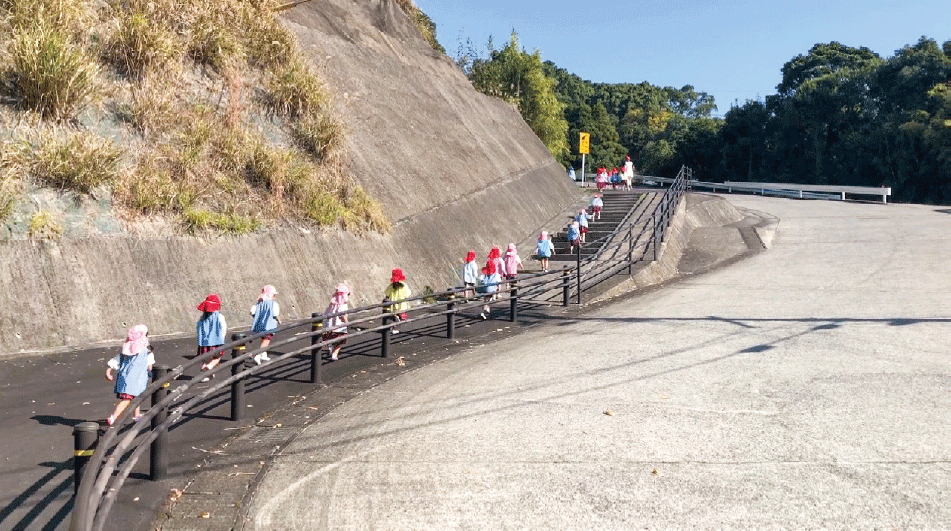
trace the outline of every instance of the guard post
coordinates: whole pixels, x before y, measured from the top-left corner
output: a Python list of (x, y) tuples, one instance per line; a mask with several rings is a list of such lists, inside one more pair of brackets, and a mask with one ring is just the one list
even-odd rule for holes
[[(168, 411), (167, 406), (159, 410), (151, 420), (151, 427), (153, 431), (158, 430), (158, 434), (151, 444), (150, 449), (150, 476), (152, 481), (160, 481), (166, 479), (169, 461), (167, 449), (168, 437), (167, 429), (159, 430), (159, 426), (168, 418)], [(167, 397), (169, 385), (167, 381), (163, 386), (152, 394), (151, 404), (154, 409), (159, 403)], [(154, 365), (153, 370), (153, 382), (157, 381), (167, 375), (169, 371), (169, 367), (165, 365)]]
[(449, 301), (447, 305), (446, 324), (447, 322), (447, 339), (451, 340), (455, 340), (455, 293), (451, 293), (449, 296)]
[(81, 481), (85, 468), (92, 456), (98, 444), (100, 427), (98, 423), (94, 422), (81, 422), (75, 426), (73, 431), (74, 443), (73, 469), (74, 473), (74, 493), (78, 492)]
[(516, 322), (517, 320), (518, 287), (516, 279), (510, 282), (510, 322)]
[(570, 276), (569, 271), (567, 265), (563, 270), (562, 278), (563, 300), (562, 304), (565, 308), (569, 305), (570, 293)]
[(582, 243), (579, 241), (576, 257), (576, 267), (577, 295), (577, 303), (580, 307), (582, 301), (581, 268), (581, 249)]
[[(244, 383), (244, 379), (240, 378), (231, 383), (231, 421), (237, 421), (241, 420), (245, 408)], [(246, 347), (244, 343), (235, 347), (232, 351), (232, 360), (237, 359), (244, 354)], [(231, 369), (233, 377), (241, 372), (244, 367), (245, 363), (235, 363)], [(244, 334), (233, 334), (231, 337), (232, 342), (245, 340), (247, 336)]]
[(320, 354), (320, 347), (316, 346), (321, 342), (321, 336), (319, 333), (322, 328), (322, 322), (319, 318), (323, 315), (319, 313), (312, 313), (312, 317), (311, 358), (310, 383), (320, 384), (322, 379), (321, 375), (322, 369), (322, 362)]

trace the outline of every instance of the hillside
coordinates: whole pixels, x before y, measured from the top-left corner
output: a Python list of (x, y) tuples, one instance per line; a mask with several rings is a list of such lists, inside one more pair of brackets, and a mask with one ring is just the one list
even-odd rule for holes
[(427, 285), (442, 288), (455, 283), (455, 265), (470, 247), (483, 254), (491, 244), (519, 240), (546, 223), (578, 196), (559, 166), (511, 106), (477, 93), (448, 58), (432, 49), (399, 6), (390, 0), (329, 0), (302, 4), (280, 14), (280, 24), (298, 39), (305, 63), (319, 76), (344, 131), (341, 173), (376, 203), (389, 225), (388, 231), (349, 231), (345, 222), (320, 225), (288, 216), (243, 235), (185, 234), (154, 216), (144, 223), (150, 230), (138, 230), (109, 210), (110, 192), (58, 195), (44, 187), (29, 193), (33, 204), (61, 203), (86, 205), (73, 216), (99, 230), (78, 231), (51, 238), (6, 238), (0, 241), (0, 293), (8, 303), (0, 315), (0, 352), (34, 351), (120, 338), (131, 323), (146, 322), (154, 335), (190, 333), (198, 314), (194, 308), (210, 291), (220, 293), (231, 326), (248, 325), (247, 310), (265, 283), (275, 284), (287, 318), (304, 317), (324, 308), (331, 286), (344, 279), (353, 283), (357, 303), (379, 301), (391, 267), (403, 267), (415, 292)]

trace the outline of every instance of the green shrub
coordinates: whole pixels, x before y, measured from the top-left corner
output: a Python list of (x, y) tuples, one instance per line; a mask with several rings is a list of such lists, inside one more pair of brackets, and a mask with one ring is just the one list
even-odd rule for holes
[(193, 234), (210, 230), (214, 230), (238, 235), (251, 233), (261, 227), (261, 222), (255, 218), (235, 213), (222, 214), (205, 209), (188, 209), (182, 213), (183, 224), (186, 231)]
[(295, 37), (283, 27), (263, 2), (258, 2), (256, 6), (254, 2), (242, 3), (236, 15), (234, 22), (242, 38), (242, 43), (249, 65), (258, 68), (269, 69), (288, 64), (296, 55), (298, 50)]
[(90, 2), (86, 0), (0, 0), (0, 10), (4, 11), (6, 23), (16, 30), (20, 31), (40, 25), (59, 28), (64, 31), (72, 32), (87, 24), (91, 17)]
[(45, 210), (41, 210), (32, 215), (29, 225), (29, 235), (34, 238), (51, 239), (55, 239), (62, 235), (63, 231), (63, 226), (54, 218), (53, 214)]
[(35, 143), (24, 143), (15, 157), (19, 167), (37, 183), (57, 188), (87, 193), (94, 187), (112, 182), (116, 179), (121, 153), (120, 149), (110, 141), (89, 133), (71, 133), (59, 134), (55, 131), (43, 133)]
[(23, 108), (37, 112), (44, 118), (58, 120), (74, 118), (100, 92), (97, 80), (98, 66), (79, 46), (71, 44), (66, 36), (57, 29), (40, 24), (24, 28), (14, 34), (8, 48), (2, 80), (3, 92)]

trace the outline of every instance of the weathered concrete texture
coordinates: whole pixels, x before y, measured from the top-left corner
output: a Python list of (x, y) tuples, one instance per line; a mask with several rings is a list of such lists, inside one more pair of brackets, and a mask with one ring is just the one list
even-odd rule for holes
[(238, 238), (201, 239), (181, 237), (150, 239), (118, 236), (89, 239), (65, 238), (56, 242), (0, 241), (0, 296), (6, 302), (0, 312), (0, 354), (36, 351), (121, 339), (131, 324), (146, 323), (155, 335), (192, 333), (198, 304), (208, 292), (222, 295), (224, 312), (231, 326), (249, 325), (248, 311), (265, 283), (276, 285), (285, 318), (307, 317), (325, 307), (333, 284), (348, 279), (355, 288), (355, 303), (379, 302), (391, 268), (402, 266), (415, 293), (430, 285), (437, 289), (456, 284), (456, 268), (468, 248), (484, 250), (493, 243), (521, 240), (582, 195), (512, 107), (476, 92), (449, 59), (433, 51), (394, 2), (386, 0), (330, 0), (299, 5), (286, 14), (285, 22), (296, 34), (328, 83), (348, 127), (353, 157), (349, 172), (383, 205), (394, 226), (391, 234), (358, 236), (334, 230), (313, 232), (292, 229)]
[[(511, 105), (478, 93), (450, 59), (430, 48), (395, 2), (388, 0), (326, 0), (301, 4), (285, 14), (285, 24), (295, 32), (335, 94), (355, 146), (352, 173), (377, 198), (382, 200), (391, 219), (399, 220), (442, 205), (497, 182), (506, 181), (520, 173), (543, 167), (559, 178), (565, 175)], [(564, 177), (548, 183), (564, 195), (571, 183)], [(531, 201), (536, 189), (521, 189), (519, 199)], [(518, 214), (495, 209), (502, 217)], [(483, 207), (496, 209), (490, 202)]]
[(244, 529), (384, 529), (389, 530), (458, 529), (951, 529), (951, 436), (951, 364), (946, 353), (951, 295), (945, 263), (951, 259), (951, 217), (917, 205), (869, 205), (737, 196), (730, 201), (781, 217), (772, 249), (716, 271), (511, 337), (404, 374), (334, 409), (273, 456), (270, 468), (254, 491)]
[(675, 217), (671, 223), (666, 240), (660, 247), (657, 260), (636, 271), (632, 277), (598, 297), (598, 300), (606, 300), (635, 290), (657, 285), (685, 275), (705, 272), (746, 255), (760, 251), (765, 248), (756, 231), (761, 229), (765, 235), (775, 231), (778, 221), (773, 217), (747, 209), (741, 210), (720, 197), (706, 194), (688, 193), (678, 207)]

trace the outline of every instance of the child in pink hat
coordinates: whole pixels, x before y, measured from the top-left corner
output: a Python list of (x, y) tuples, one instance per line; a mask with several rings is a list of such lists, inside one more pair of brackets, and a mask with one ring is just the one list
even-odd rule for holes
[[(273, 337), (273, 332), (280, 324), (279, 316), (280, 308), (277, 302), (273, 299), (277, 294), (276, 288), (272, 285), (264, 286), (257, 302), (251, 309), (251, 313), (253, 322), (251, 332), (254, 334), (265, 332), (269, 333), (261, 338), (260, 348), (266, 349)], [(253, 358), (255, 363), (260, 365), (262, 362), (270, 359), (267, 353), (267, 350), (263, 350), (260, 354), (256, 354)]]
[(518, 254), (514, 243), (510, 243), (507, 248), (504, 258), (505, 271), (504, 278), (506, 280), (515, 280), (517, 275), (518, 269), (522, 267), (522, 262)]
[[(151, 370), (155, 362), (149, 342), (148, 335), (148, 328), (143, 324), (134, 326), (130, 329), (120, 354), (118, 354), (108, 362), (105, 374), (106, 380), (115, 381), (114, 391), (118, 400), (113, 413), (106, 421), (110, 427), (127, 408), (132, 400), (148, 387)], [(134, 414), (135, 421), (141, 417), (140, 409), (136, 407)]]
[(334, 295), (331, 297), (330, 302), (324, 313), (325, 318), (323, 324), (324, 332), (322, 337), (323, 341), (338, 340), (330, 345), (331, 360), (337, 360), (340, 351), (343, 345), (346, 341), (348, 317), (346, 313), (339, 315), (333, 315), (348, 311), (348, 302), (351, 291), (349, 287), (346, 283), (339, 283), (336, 287)]

